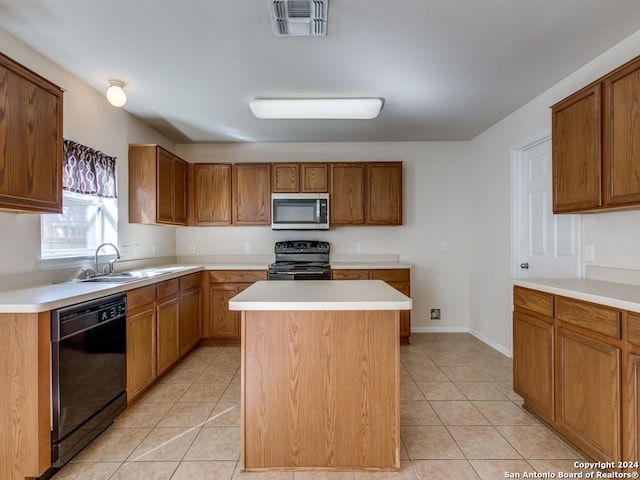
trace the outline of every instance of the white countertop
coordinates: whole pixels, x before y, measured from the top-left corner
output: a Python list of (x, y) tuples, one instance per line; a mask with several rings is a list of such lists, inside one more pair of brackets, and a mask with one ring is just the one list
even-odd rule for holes
[(640, 286), (583, 278), (533, 278), (531, 279), (513, 279), (514, 285), (538, 290), (553, 294), (564, 296), (612, 307), (635, 312), (640, 312)]
[(340, 310), (412, 310), (412, 300), (381, 280), (328, 280), (284, 281), (258, 281), (228, 301), (230, 310), (279, 311)]

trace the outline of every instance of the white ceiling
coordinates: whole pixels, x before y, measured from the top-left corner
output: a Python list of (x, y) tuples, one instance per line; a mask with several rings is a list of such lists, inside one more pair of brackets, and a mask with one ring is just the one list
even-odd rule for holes
[[(177, 142), (410, 141), (469, 140), (640, 28), (640, 0), (329, 0), (329, 18), (326, 38), (276, 37), (272, 31), (267, 0), (0, 0), (0, 26), (103, 93), (111, 77), (127, 82), (128, 102), (124, 108), (157, 128)], [(348, 97), (384, 96), (384, 108), (376, 120), (260, 120), (253, 117), (247, 103), (254, 97)]]

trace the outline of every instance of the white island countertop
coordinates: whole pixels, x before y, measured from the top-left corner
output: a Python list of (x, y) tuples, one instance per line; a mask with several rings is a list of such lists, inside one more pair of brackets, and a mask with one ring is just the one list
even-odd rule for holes
[(379, 280), (322, 280), (286, 281), (258, 281), (228, 301), (230, 310), (249, 311), (296, 311), (325, 310), (329, 311), (340, 310), (412, 310), (412, 300), (383, 281)]

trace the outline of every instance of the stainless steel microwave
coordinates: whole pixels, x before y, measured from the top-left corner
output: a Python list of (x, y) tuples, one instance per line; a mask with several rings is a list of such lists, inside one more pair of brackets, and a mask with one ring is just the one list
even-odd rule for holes
[(272, 230), (329, 230), (329, 193), (272, 193)]

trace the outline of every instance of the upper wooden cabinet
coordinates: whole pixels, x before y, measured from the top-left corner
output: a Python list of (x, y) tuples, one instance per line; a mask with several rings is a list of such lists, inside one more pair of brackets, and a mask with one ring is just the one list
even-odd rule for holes
[(232, 164), (189, 164), (188, 170), (189, 198), (188, 210), (189, 214), (188, 224), (201, 226), (208, 225), (230, 225), (232, 221)]
[(271, 163), (272, 179), (272, 192), (277, 193), (323, 193), (328, 192), (328, 163)]
[(0, 208), (41, 212), (62, 212), (62, 167), (63, 143), (62, 122), (63, 110), (62, 99), (63, 93), (60, 88), (0, 53)]
[(187, 213), (186, 191), (187, 173), (187, 164), (181, 159), (157, 145), (130, 145), (128, 154), (129, 170), (129, 222), (133, 223), (181, 225), (186, 225)]
[(402, 162), (372, 162), (368, 163), (330, 163), (330, 224), (335, 225), (402, 225)]
[(365, 221), (365, 167), (364, 163), (332, 163), (330, 166), (330, 225), (363, 225)]
[(270, 225), (271, 219), (271, 165), (266, 163), (233, 164), (233, 187), (232, 191), (233, 201), (232, 218), (235, 225)]
[(552, 107), (553, 196), (553, 213), (573, 212), (598, 208), (602, 205), (601, 184), (601, 86), (597, 84), (584, 89)]
[(390, 163), (379, 162), (379, 163), (366, 163), (366, 200), (365, 221), (367, 225), (402, 225), (402, 162), (388, 162)]
[(637, 126), (640, 121), (640, 56), (560, 102), (552, 107), (553, 139), (553, 188), (555, 213), (571, 213), (616, 208), (638, 207), (640, 203), (640, 164), (637, 159), (637, 153), (640, 148), (640, 131)]

